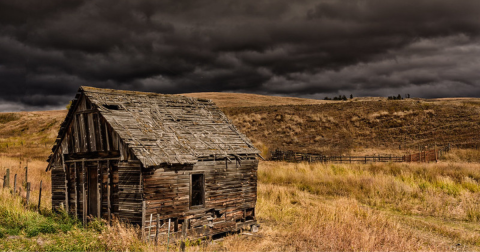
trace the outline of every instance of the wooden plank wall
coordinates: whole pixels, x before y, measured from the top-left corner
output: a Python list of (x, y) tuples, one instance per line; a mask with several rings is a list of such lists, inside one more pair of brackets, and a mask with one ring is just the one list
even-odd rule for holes
[[(108, 219), (108, 183), (110, 180), (110, 203), (111, 201), (110, 213), (118, 215), (118, 165), (118, 161), (113, 160), (93, 161), (84, 160), (83, 164), (86, 172), (86, 167), (91, 166), (97, 167), (100, 171), (98, 181), (99, 185), (100, 215), (103, 218)], [(69, 187), (68, 194), (68, 205), (69, 213), (73, 216), (77, 216), (81, 221), (83, 218), (83, 211), (84, 207), (83, 203), (83, 186), (85, 183), (85, 191), (87, 202), (89, 201), (88, 196), (88, 188), (89, 190), (88, 182), (85, 178), (82, 167), (82, 161), (78, 161), (74, 162), (68, 162), (66, 163), (68, 178), (67, 182)], [(59, 205), (61, 201), (54, 203)], [(64, 193), (64, 188), (61, 189)]]
[[(154, 170), (147, 170), (143, 173), (144, 191), (144, 198), (146, 205), (145, 220), (149, 220), (151, 213), (155, 221), (151, 224), (143, 225), (147, 233), (149, 225), (157, 226), (156, 215), (159, 214), (160, 233), (166, 233), (168, 219), (171, 218), (173, 222), (170, 232), (180, 232), (184, 228), (189, 236), (203, 236), (216, 234), (236, 229), (237, 224), (255, 220), (254, 212), (257, 196), (257, 172), (258, 162), (254, 157), (240, 162), (234, 159), (230, 161), (225, 159), (200, 161), (192, 166), (175, 167), (171, 168), (166, 167)], [(190, 176), (196, 173), (203, 173), (205, 177), (205, 207), (190, 207)], [(201, 229), (200, 234), (193, 230)], [(205, 225), (209, 228), (204, 229)]]
[(54, 209), (60, 207), (60, 204), (63, 203), (65, 207), (65, 173), (62, 166), (52, 166), (51, 172), (52, 190), (52, 206), (54, 206)]
[(130, 161), (128, 162), (119, 162), (118, 165), (118, 218), (122, 220), (126, 220), (134, 224), (142, 224), (142, 208), (143, 192), (141, 180), (141, 170), (142, 164), (138, 161)]
[[(105, 216), (108, 211), (107, 195), (108, 193), (108, 177), (110, 173), (111, 197), (111, 214), (118, 214), (119, 203), (118, 190), (118, 160), (122, 156), (126, 158), (133, 158), (129, 153), (120, 154), (120, 149), (127, 151), (126, 145), (111, 128), (111, 127), (87, 99), (82, 94), (79, 98), (78, 106), (71, 119), (70, 123), (67, 127), (59, 149), (53, 154), (52, 175), (52, 208), (58, 208), (62, 202), (67, 207), (71, 214), (78, 213), (78, 218), (83, 219), (83, 183), (85, 183), (80, 160), (84, 160), (90, 166), (98, 166), (100, 176), (98, 180), (101, 205), (100, 208), (102, 216)], [(68, 185), (68, 192), (64, 191)], [(107, 160), (112, 160), (108, 165)], [(88, 185), (85, 190), (88, 192)], [(77, 160), (75, 163), (71, 160)], [(66, 168), (63, 168), (64, 163)]]

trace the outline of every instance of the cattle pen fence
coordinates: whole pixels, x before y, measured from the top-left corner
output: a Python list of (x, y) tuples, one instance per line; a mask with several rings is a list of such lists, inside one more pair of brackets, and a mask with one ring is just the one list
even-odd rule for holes
[(270, 157), (269, 160), (276, 161), (299, 162), (307, 162), (312, 163), (316, 162), (323, 163), (365, 163), (388, 162), (432, 162), (437, 161), (442, 155), (450, 150), (450, 146), (448, 145), (441, 148), (435, 148), (431, 150), (421, 150), (417, 152), (403, 155), (368, 155), (362, 156), (340, 155), (327, 155), (307, 153), (300, 153), (292, 151), (284, 151), (277, 149), (270, 153)]

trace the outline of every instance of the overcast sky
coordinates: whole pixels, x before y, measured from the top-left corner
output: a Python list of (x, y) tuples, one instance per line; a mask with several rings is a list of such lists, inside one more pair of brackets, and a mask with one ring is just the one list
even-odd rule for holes
[(340, 94), (359, 96), (385, 96), (410, 93), (414, 97), (480, 96), (480, 0), (278, 0), (174, 0), (170, 1), (118, 0), (14, 0), (0, 0), (0, 111), (38, 110), (62, 108), (73, 98), (80, 85), (99, 87), (171, 93), (204, 92), (240, 92), (303, 97), (322, 99)]

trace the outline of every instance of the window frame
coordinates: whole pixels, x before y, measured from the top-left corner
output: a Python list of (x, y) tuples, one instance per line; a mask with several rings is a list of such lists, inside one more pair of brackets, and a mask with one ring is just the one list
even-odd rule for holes
[[(189, 208), (192, 209), (198, 209), (205, 208), (206, 197), (205, 196), (206, 192), (205, 191), (206, 186), (205, 183), (205, 173), (203, 172), (192, 172), (194, 173), (190, 173), (189, 193)], [(202, 204), (198, 205), (192, 205), (192, 201), (193, 185), (193, 176), (196, 175), (202, 175), (202, 180), (203, 178), (202, 185), (203, 185), (202, 192)]]

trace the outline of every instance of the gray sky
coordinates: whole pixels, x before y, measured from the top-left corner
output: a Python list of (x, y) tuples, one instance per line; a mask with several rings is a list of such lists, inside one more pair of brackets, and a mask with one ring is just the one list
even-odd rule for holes
[(223, 0), (219, 1), (197, 0), (193, 1), (97, 0), (24, 0), (12, 1), (0, 0), (0, 111), (37, 110), (63, 108), (74, 96), (79, 86), (84, 85), (99, 87), (171, 93), (202, 92), (240, 92), (303, 97), (322, 99), (340, 94), (359, 96), (385, 96), (409, 93), (416, 97), (480, 96), (480, 0), (295, 0)]

